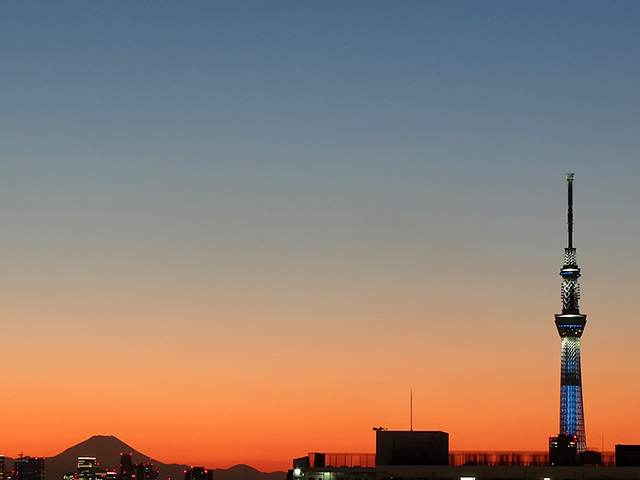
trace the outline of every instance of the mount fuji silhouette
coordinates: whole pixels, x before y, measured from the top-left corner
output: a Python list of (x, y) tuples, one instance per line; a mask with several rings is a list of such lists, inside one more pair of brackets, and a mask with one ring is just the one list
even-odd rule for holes
[[(45, 480), (61, 480), (65, 473), (75, 472), (77, 468), (77, 460), (79, 456), (89, 456), (96, 457), (101, 468), (119, 471), (120, 453), (132, 453), (132, 460), (134, 464), (150, 461), (159, 472), (159, 480), (169, 479), (174, 480), (182, 480), (184, 476), (184, 470), (192, 466), (181, 464), (166, 464), (156, 460), (151, 457), (136, 450), (119, 439), (113, 436), (105, 436), (97, 435), (65, 450), (59, 454), (51, 457), (47, 457), (45, 461)], [(285, 472), (261, 472), (249, 466), (243, 465), (237, 465), (228, 469), (213, 469), (213, 480), (283, 480), (287, 477)]]

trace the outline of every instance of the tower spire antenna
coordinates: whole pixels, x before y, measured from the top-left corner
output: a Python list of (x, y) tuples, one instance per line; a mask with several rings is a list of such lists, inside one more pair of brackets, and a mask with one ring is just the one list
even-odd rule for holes
[(573, 185), (574, 173), (567, 173), (566, 177), (567, 179), (568, 208), (567, 218), (568, 228), (568, 248), (573, 248)]

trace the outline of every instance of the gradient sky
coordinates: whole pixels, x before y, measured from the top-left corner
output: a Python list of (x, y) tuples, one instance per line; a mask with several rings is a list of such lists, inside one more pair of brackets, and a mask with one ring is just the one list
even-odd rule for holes
[(639, 268), (640, 206), (640, 3), (631, 1), (212, 2), (28, 1), (0, 2), (0, 273), (3, 389), (0, 453), (50, 456), (95, 434), (113, 435), (161, 461), (227, 467), (243, 461), (263, 470), (288, 469), (292, 459), (310, 451), (374, 452), (373, 426), (409, 428), (409, 391), (413, 390), (414, 428), (449, 431), (451, 449), (545, 450), (547, 438), (559, 430), (560, 341), (552, 317), (561, 310), (559, 273), (566, 243), (566, 172), (575, 172), (575, 244), (583, 273), (581, 310), (589, 316), (582, 344), (585, 417), (588, 446), (612, 450), (615, 443), (640, 443)]

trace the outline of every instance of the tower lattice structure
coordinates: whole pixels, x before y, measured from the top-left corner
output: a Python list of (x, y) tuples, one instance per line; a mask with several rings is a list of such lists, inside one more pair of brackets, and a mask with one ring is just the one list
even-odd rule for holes
[(577, 264), (576, 250), (573, 246), (573, 182), (574, 174), (568, 173), (567, 177), (568, 197), (568, 245), (565, 249), (564, 264), (560, 271), (562, 279), (561, 299), (563, 304), (562, 313), (555, 315), (555, 323), (561, 339), (561, 387), (560, 410), (560, 434), (576, 435), (577, 439), (577, 449), (579, 453), (586, 450), (581, 373), (581, 365), (580, 342), (586, 323), (586, 315), (579, 312), (580, 286), (578, 280), (580, 276), (580, 269)]

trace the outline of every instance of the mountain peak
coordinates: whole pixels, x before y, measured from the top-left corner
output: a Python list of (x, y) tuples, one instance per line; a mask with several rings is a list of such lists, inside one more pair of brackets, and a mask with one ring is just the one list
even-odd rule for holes
[[(64, 474), (76, 471), (78, 457), (83, 456), (95, 457), (99, 463), (100, 468), (119, 471), (121, 453), (132, 453), (132, 463), (143, 463), (149, 461), (150, 457), (136, 450), (113, 435), (94, 435), (54, 456), (46, 458), (46, 480), (60, 480)], [(227, 470), (223, 469), (215, 469), (214, 480), (284, 480), (285, 476), (284, 472), (262, 473), (252, 467), (239, 464)], [(159, 479), (168, 479), (179, 480), (184, 478), (184, 470), (190, 467), (186, 465), (166, 464), (153, 459), (154, 468), (159, 471)]]
[(143, 457), (144, 461), (149, 457), (137, 451), (118, 438), (112, 435), (95, 435), (67, 449), (54, 457), (81, 456), (85, 455), (92, 456), (97, 456), (98, 451), (101, 457), (107, 457), (102, 459), (98, 458), (99, 461), (105, 461), (112, 464), (111, 460), (117, 460), (117, 465), (119, 465), (120, 453), (133, 453), (135, 457)]
[(133, 463), (141, 463), (149, 460), (149, 457), (139, 452), (121, 440), (112, 435), (95, 435), (69, 448), (59, 454), (46, 459), (46, 476), (48, 480), (58, 480), (66, 473), (74, 472), (77, 466), (77, 459), (81, 456), (91, 456), (96, 458), (101, 468), (105, 468), (111, 470), (118, 470), (120, 463), (120, 453), (132, 453), (132, 459)]

